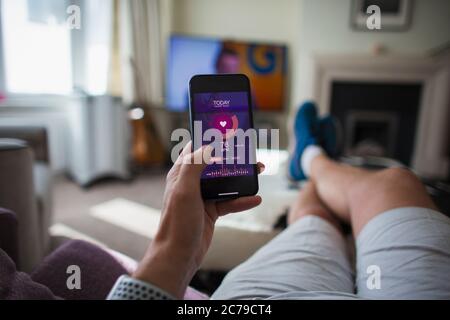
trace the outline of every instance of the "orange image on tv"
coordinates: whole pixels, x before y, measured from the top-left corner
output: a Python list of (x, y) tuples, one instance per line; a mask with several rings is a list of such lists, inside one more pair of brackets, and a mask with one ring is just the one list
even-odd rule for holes
[(253, 104), (256, 109), (270, 111), (279, 111), (284, 108), (285, 100), (285, 95), (284, 88), (286, 88), (286, 47), (275, 45), (265, 45), (244, 43), (233, 41), (223, 41), (223, 49), (234, 51), (239, 57), (239, 72), (247, 75), (251, 82)]

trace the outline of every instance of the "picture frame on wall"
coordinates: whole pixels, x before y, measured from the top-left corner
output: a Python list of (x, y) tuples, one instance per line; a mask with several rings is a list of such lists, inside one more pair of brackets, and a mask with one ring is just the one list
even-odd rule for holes
[(351, 16), (351, 25), (353, 29), (360, 31), (372, 31), (367, 28), (366, 22), (371, 13), (367, 13), (367, 8), (372, 5), (376, 5), (380, 8), (381, 18), (381, 27), (378, 31), (405, 31), (409, 29), (411, 22), (412, 0), (352, 0)]

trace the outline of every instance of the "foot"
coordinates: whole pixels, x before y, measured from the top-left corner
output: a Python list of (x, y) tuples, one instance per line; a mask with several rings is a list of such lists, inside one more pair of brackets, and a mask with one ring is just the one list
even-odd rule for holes
[(306, 180), (307, 178), (301, 166), (301, 157), (305, 148), (311, 145), (318, 145), (318, 137), (319, 129), (316, 105), (312, 102), (305, 102), (299, 109), (296, 115), (294, 126), (294, 131), (296, 142), (295, 148), (290, 160), (289, 171), (290, 177), (294, 180)]
[(319, 120), (319, 143), (323, 148), (327, 154), (331, 158), (336, 158), (338, 153), (337, 127), (336, 119), (331, 116), (327, 116)]

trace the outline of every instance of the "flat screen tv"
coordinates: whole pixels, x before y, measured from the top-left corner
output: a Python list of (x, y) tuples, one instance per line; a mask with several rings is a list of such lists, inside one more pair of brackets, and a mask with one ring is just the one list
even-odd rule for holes
[(171, 35), (167, 60), (165, 104), (171, 111), (185, 111), (188, 107), (188, 83), (191, 77), (196, 74), (239, 73), (247, 74), (251, 82), (253, 106), (255, 110), (272, 111), (282, 111), (285, 104), (287, 49), (284, 45), (265, 43), (257, 43), (177, 35)]

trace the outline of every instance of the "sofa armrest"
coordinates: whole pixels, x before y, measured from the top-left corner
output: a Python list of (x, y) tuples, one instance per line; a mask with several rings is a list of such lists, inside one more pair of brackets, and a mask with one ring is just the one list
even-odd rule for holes
[(42, 127), (34, 126), (2, 126), (0, 129), (0, 138), (5, 138), (22, 140), (26, 142), (28, 146), (32, 149), (34, 156), (35, 161), (49, 163), (49, 152), (47, 132), (46, 128)]
[(18, 262), (18, 236), (17, 232), (18, 224), (16, 216), (12, 211), (6, 209), (0, 208), (0, 247), (11, 259), (16, 265)]

